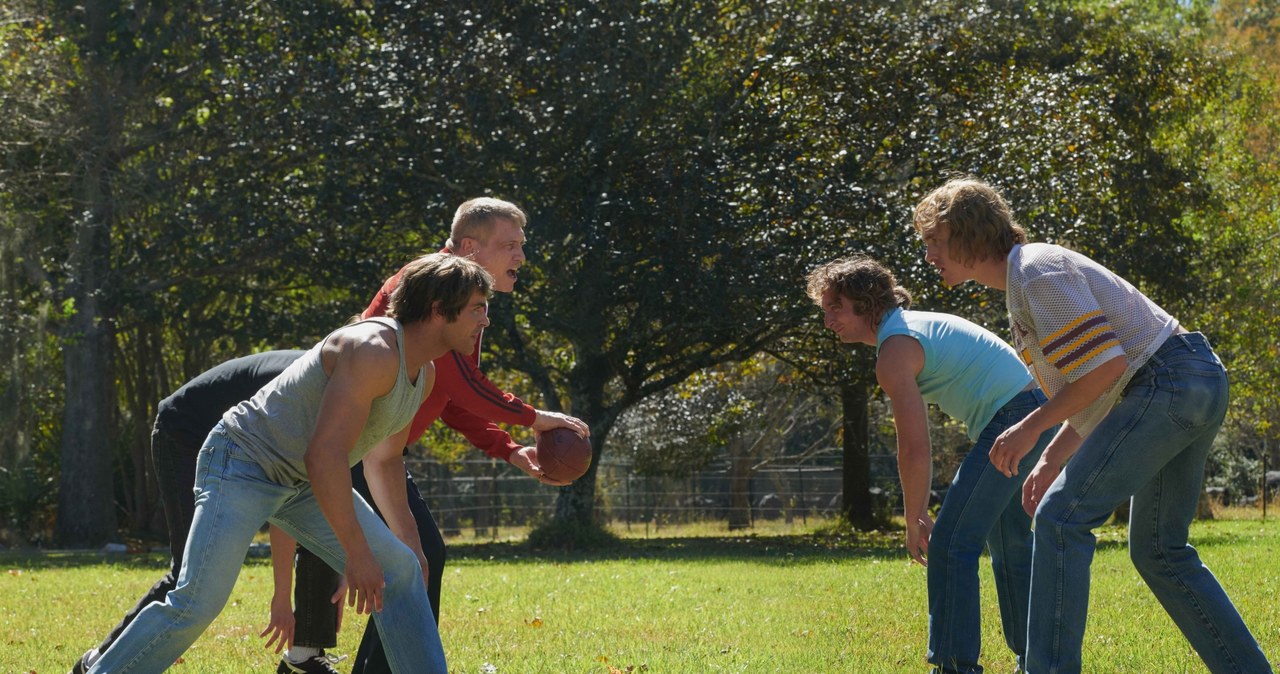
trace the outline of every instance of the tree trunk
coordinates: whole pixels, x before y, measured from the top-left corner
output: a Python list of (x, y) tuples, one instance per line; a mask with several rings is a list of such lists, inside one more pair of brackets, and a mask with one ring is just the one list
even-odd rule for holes
[(73, 236), (67, 262), (68, 277), (62, 297), (72, 302), (71, 314), (61, 332), (65, 380), (65, 405), (60, 444), (61, 472), (55, 541), (64, 546), (98, 546), (110, 539), (116, 532), (111, 446), (114, 433), (112, 414), (115, 404), (113, 369), (114, 327), (110, 303), (115, 299), (111, 281), (111, 237), (115, 216), (112, 180), (117, 171), (120, 124), (115, 102), (122, 94), (112, 81), (110, 63), (99, 63), (109, 36), (110, 9), (105, 3), (86, 5), (89, 28), (86, 47), (95, 55), (85, 66), (85, 92), (80, 104), (87, 131), (81, 145), (76, 188), (84, 208), (73, 213)]
[(750, 491), (752, 457), (741, 455), (738, 451), (734, 451), (731, 458), (729, 481), (729, 500), (728, 527), (730, 531), (747, 529), (752, 526)]
[(843, 468), (842, 483), (844, 515), (850, 523), (859, 528), (870, 528), (877, 525), (870, 490), (871, 486), (868, 438), (868, 386), (859, 380), (842, 385), (841, 390), (843, 418)]
[(592, 446), (592, 462), (585, 474), (568, 486), (560, 488), (556, 503), (554, 519), (561, 522), (590, 526), (594, 524), (594, 511), (598, 463), (601, 456), (602, 435), (597, 435), (596, 429), (592, 428), (591, 442)]
[(112, 374), (113, 334), (102, 296), (106, 283), (109, 248), (109, 213), (95, 209), (77, 223), (76, 244), (69, 263), (76, 277), (67, 295), (76, 304), (62, 335), (66, 394), (60, 446), (61, 468), (58, 513), (55, 539), (62, 546), (96, 547), (109, 540), (116, 532), (116, 513), (114, 504), (111, 441), (114, 433), (111, 413), (114, 406), (114, 391)]
[(588, 423), (591, 429), (592, 461), (586, 473), (571, 484), (560, 489), (555, 506), (554, 518), (557, 522), (591, 526), (595, 524), (594, 512), (598, 468), (604, 442), (615, 420), (606, 409), (604, 402), (605, 373), (610, 372), (604, 359), (598, 355), (583, 357), (570, 376), (572, 389), (570, 393), (573, 404), (572, 413)]

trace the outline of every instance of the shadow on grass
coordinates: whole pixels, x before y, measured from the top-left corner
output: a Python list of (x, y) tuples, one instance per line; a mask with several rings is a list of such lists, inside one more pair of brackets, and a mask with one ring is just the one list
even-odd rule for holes
[[(832, 561), (878, 559), (894, 561), (905, 560), (907, 555), (902, 546), (902, 533), (896, 530), (866, 531), (839, 528), (813, 533), (786, 535), (745, 534), (716, 536), (620, 538), (601, 548), (570, 551), (534, 548), (526, 542), (455, 543), (448, 546), (449, 560), (540, 561), (563, 563), (633, 559), (691, 562), (753, 561), (786, 564), (824, 564)], [(51, 569), (96, 565), (126, 568), (152, 568), (161, 574), (168, 566), (168, 556), (161, 553), (117, 554), (82, 551), (0, 550), (0, 565), (6, 568)], [(1201, 529), (1192, 532), (1191, 544), (1198, 548), (1240, 544), (1250, 539), (1250, 533), (1233, 527)], [(1125, 526), (1112, 524), (1096, 530), (1098, 552), (1127, 548), (1127, 530)], [(248, 558), (248, 564), (269, 564), (267, 558)]]

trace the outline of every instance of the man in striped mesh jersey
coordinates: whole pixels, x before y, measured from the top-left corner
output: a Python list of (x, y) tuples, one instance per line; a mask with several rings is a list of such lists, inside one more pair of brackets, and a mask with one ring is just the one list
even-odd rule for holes
[(1263, 673), (1273, 669), (1222, 587), (1188, 543), (1188, 529), (1197, 507), (1207, 455), (1228, 407), (1226, 372), (1203, 334), (1188, 332), (1178, 321), (1119, 276), (1085, 256), (1057, 245), (1030, 243), (998, 191), (974, 178), (953, 179), (924, 198), (915, 209), (914, 224), (926, 246), (926, 257), (950, 287), (971, 280), (1006, 292), (1013, 343), (1050, 397), (1049, 402), (1003, 433), (989, 454), (995, 467), (1010, 476), (1043, 430), (1066, 421), (1028, 476), (1023, 487), (1024, 508), (1034, 515), (1034, 538), (1026, 668), (1028, 674), (1080, 672), (1095, 529), (1125, 500), (1131, 499), (1130, 554), (1139, 573), (1212, 672)]

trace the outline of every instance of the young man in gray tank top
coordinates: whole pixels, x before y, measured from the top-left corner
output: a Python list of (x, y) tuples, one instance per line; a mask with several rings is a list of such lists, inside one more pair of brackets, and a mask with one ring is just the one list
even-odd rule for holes
[(386, 519), (385, 524), (352, 489), (349, 467), (367, 455), (399, 457), (411, 419), (435, 380), (432, 361), (450, 350), (468, 353), (487, 323), (487, 300), (494, 281), (481, 266), (458, 256), (432, 254), (409, 263), (393, 296), (388, 317), (359, 322), (332, 332), (254, 396), (228, 411), (206, 440), (198, 458), (195, 483), (196, 508), (178, 581), (162, 603), (149, 604), (90, 669), (89, 674), (163, 672), (179, 658), (220, 612), (230, 594), (251, 541), (263, 522), (275, 524), (344, 573), (348, 583), (347, 604), (376, 620), (393, 671), (447, 674), (445, 658), (425, 590), (426, 563), (402, 483), (370, 483), (373, 498)]
[[(1032, 544), (1031, 521), (1019, 501), (1024, 477), (1003, 475), (988, 461), (988, 453), (998, 435), (1044, 404), (1045, 398), (1013, 349), (994, 334), (969, 321), (950, 314), (909, 310), (911, 297), (888, 269), (868, 257), (858, 256), (825, 264), (808, 275), (808, 295), (823, 308), (824, 323), (845, 343), (861, 343), (877, 347), (876, 379), (892, 402), (907, 533), (906, 546), (913, 560), (927, 567), (928, 605), (928, 661), (938, 673), (981, 674), (978, 557), (985, 546), (990, 552), (1005, 641), (1021, 665), (1025, 653)], [(934, 523), (928, 513), (932, 463), (926, 404), (935, 403), (947, 414), (964, 422), (972, 445), (955, 476)], [(1023, 476), (1052, 438), (1052, 431), (1043, 432), (1021, 464)]]

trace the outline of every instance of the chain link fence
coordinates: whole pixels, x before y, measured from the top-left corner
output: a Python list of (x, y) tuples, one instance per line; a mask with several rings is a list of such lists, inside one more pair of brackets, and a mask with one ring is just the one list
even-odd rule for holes
[[(647, 526), (701, 522), (754, 522), (763, 518), (806, 522), (812, 517), (826, 518), (840, 513), (843, 470), (838, 455), (815, 461), (777, 460), (753, 471), (749, 479), (740, 482), (744, 492), (735, 502), (748, 504), (734, 513), (730, 463), (725, 459), (687, 477), (638, 477), (628, 462), (606, 459), (597, 471), (597, 516), (618, 527)], [(456, 535), (471, 528), (477, 536), (486, 536), (504, 527), (530, 527), (551, 518), (559, 490), (542, 485), (507, 463), (488, 459), (474, 459), (447, 465), (430, 458), (408, 457), (405, 462), (445, 535)], [(872, 455), (873, 490), (888, 499), (897, 500), (896, 462), (893, 455)]]

